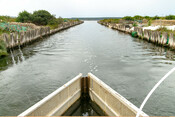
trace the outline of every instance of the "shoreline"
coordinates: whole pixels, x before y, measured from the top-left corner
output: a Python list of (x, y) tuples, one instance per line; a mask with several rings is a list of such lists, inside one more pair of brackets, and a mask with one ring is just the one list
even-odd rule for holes
[(169, 36), (167, 32), (163, 32), (161, 35), (161, 32), (152, 30), (144, 29), (141, 27), (134, 27), (134, 30), (130, 30), (126, 25), (120, 24), (110, 23), (106, 23), (98, 21), (99, 24), (103, 25), (112, 29), (119, 30), (117, 31), (123, 32), (127, 34), (130, 34), (132, 37), (132, 33), (136, 33), (137, 34), (133, 37), (138, 38), (144, 40), (145, 40), (154, 44), (160, 46), (168, 48), (172, 50), (175, 50), (175, 38), (174, 34), (169, 34)]
[[(45, 37), (52, 35), (58, 32), (72, 27), (84, 23), (84, 21), (77, 21), (73, 22), (66, 22), (60, 25), (58, 28), (54, 29), (51, 30), (50, 27), (42, 27), (34, 29), (24, 32), (16, 33), (18, 32), (7, 34), (6, 33), (2, 34), (2, 41), (4, 42), (4, 46), (5, 46), (4, 50), (0, 50), (3, 52), (1, 56), (1, 52), (0, 55), (0, 57), (6, 56), (9, 53), (10, 49), (16, 49), (20, 47), (24, 47), (33, 43), (44, 38)], [(5, 53), (7, 54), (4, 54)]]

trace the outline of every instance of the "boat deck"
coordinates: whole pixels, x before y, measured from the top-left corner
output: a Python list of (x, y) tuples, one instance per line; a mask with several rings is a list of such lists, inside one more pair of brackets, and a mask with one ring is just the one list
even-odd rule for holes
[(63, 115), (64, 116), (107, 116), (103, 110), (95, 103), (89, 98), (82, 98), (78, 99)]

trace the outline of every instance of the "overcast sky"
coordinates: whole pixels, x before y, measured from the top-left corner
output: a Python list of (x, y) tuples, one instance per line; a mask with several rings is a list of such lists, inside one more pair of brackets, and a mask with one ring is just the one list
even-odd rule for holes
[(42, 9), (47, 10), (52, 14), (55, 14), (58, 18), (59, 16), (64, 17), (116, 17), (140, 15), (146, 16), (145, 15), (153, 16), (158, 15), (163, 16), (171, 14), (175, 14), (175, 0), (0, 0), (0, 15), (2, 15), (17, 16), (20, 11), (26, 10), (32, 13), (33, 11)]

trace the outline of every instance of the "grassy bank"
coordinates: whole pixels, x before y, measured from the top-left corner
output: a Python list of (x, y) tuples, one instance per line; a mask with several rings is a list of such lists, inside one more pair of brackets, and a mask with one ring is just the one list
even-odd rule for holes
[(138, 15), (134, 16), (126, 16), (122, 18), (118, 19), (106, 19), (100, 20), (100, 22), (105, 23), (113, 23), (128, 24), (132, 24), (134, 27), (139, 25), (137, 25), (138, 23), (141, 27), (142, 26), (146, 27), (144, 26), (159, 25), (164, 25), (162, 26), (171, 25), (175, 25), (175, 15), (161, 16), (143, 16)]
[(0, 58), (7, 55), (7, 52), (5, 43), (2, 39), (2, 34), (4, 33), (8, 33), (10, 32), (0, 29)]
[(0, 29), (0, 36), (4, 33), (8, 33), (9, 34), (11, 32), (4, 30)]
[(119, 23), (120, 19), (102, 19), (104, 20), (100, 20), (100, 22), (107, 23)]
[[(7, 55), (7, 51), (5, 42), (2, 39), (2, 34), (5, 33), (10, 34), (12, 32), (16, 32), (27, 31), (22, 29), (28, 27), (23, 26), (22, 25), (20, 29), (20, 26), (15, 24), (14, 25), (10, 25), (10, 22), (28, 23), (31, 23), (36, 25), (37, 26), (47, 26), (51, 28), (49, 29), (55, 29), (57, 28), (66, 22), (68, 22), (72, 23), (76, 21), (79, 21), (79, 19), (74, 19), (76, 20), (71, 19), (61, 18), (62, 17), (57, 18), (55, 17), (57, 16), (53, 15), (47, 11), (45, 10), (38, 10), (31, 13), (24, 11), (20, 12), (18, 16), (16, 17), (4, 16), (0, 16), (0, 58)], [(15, 30), (12, 30), (13, 29)]]
[(81, 21), (79, 19), (73, 20), (74, 19), (61, 18), (62, 17), (55, 19), (55, 22), (54, 23), (50, 23), (47, 25), (45, 26), (48, 26), (52, 29), (56, 29), (57, 28), (65, 22), (70, 22)]
[(129, 25), (131, 27), (140, 27), (155, 26), (159, 25), (163, 26), (156, 30), (157, 31), (158, 31), (162, 33), (164, 32), (168, 33), (169, 36), (172, 32), (175, 36), (175, 32), (174, 30), (170, 30), (165, 27), (166, 26), (168, 26), (175, 25), (175, 17), (174, 15), (164, 16), (165, 17), (156, 16), (152, 17), (148, 16), (143, 16), (137, 15), (132, 17), (130, 16), (126, 16), (120, 19), (104, 19), (99, 21), (99, 22), (104, 23), (120, 24)]
[(158, 31), (162, 33), (164, 32), (168, 33), (169, 36), (172, 32), (175, 36), (175, 31), (167, 29), (166, 27), (161, 27), (155, 31)]
[(1, 39), (1, 36), (0, 39), (0, 58), (4, 56), (8, 55), (5, 42)]

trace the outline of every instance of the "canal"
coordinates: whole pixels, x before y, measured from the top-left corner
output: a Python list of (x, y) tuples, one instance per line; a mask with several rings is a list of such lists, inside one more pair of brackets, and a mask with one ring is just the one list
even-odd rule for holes
[[(91, 72), (131, 102), (138, 107), (140, 106), (145, 97), (151, 89), (175, 64), (175, 53), (165, 48), (160, 47), (139, 39), (133, 38), (131, 36), (103, 26), (94, 21), (85, 21), (85, 23), (57, 33), (33, 44), (21, 49), (12, 50), (10, 55), (0, 60), (0, 116), (14, 116), (19, 114), (61, 86), (80, 73), (87, 75), (87, 73)], [(154, 116), (160, 116), (167, 115), (165, 116), (175, 115), (175, 73), (173, 73), (155, 92), (142, 110), (149, 115)]]

